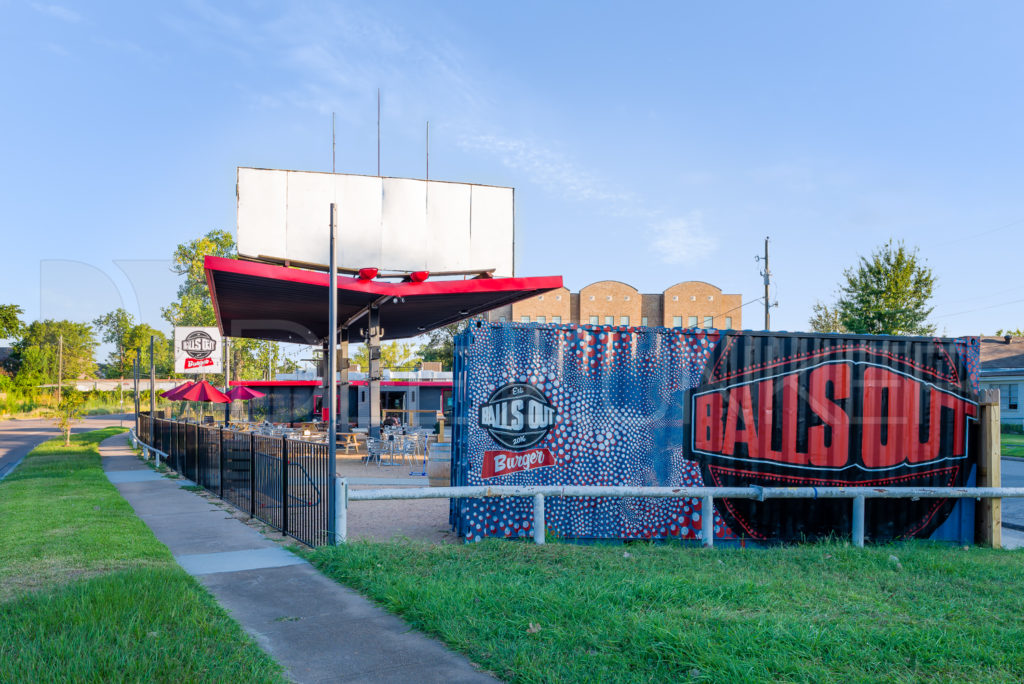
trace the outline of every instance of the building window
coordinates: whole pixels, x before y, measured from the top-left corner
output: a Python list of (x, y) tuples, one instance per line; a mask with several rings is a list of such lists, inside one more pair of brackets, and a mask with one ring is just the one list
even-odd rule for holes
[(697, 327), (698, 323), (698, 316), (689, 316), (688, 319), (688, 324), (687, 322), (688, 327), (693, 328)]
[(521, 316), (520, 321), (520, 322), (525, 323), (529, 323), (530, 321), (530, 316), (526, 315), (527, 316)]
[(672, 322), (673, 327), (682, 327), (682, 317), (680, 316), (674, 316), (673, 319), (673, 324)]
[(562, 322), (561, 316), (552, 316), (552, 323), (559, 324)]
[(561, 301), (562, 297), (561, 295), (556, 295), (556, 301)]
[(730, 330), (734, 329), (733, 328), (733, 324), (732, 319), (731, 317), (726, 317), (725, 320), (725, 329)]
[(1000, 392), (1000, 400), (1001, 408), (1010, 411), (1016, 411), (1019, 407), (1019, 384), (1001, 384), (995, 386)]
[(499, 315), (499, 321), (502, 322), (506, 322), (507, 319), (505, 315), (501, 315), (500, 317)]
[(714, 326), (713, 321), (713, 317), (709, 316), (705, 316), (703, 320), (703, 328), (713, 328)]
[(642, 317), (641, 320), (641, 326), (646, 327), (648, 326), (648, 317)]
[(714, 300), (714, 297), (711, 295), (710, 294), (707, 298), (709, 302)]
[(605, 316), (604, 319), (604, 323), (607, 325), (614, 325), (614, 316)]
[(630, 301), (630, 299), (631, 299), (629, 295), (627, 295), (624, 297), (624, 301)]
[(539, 301), (543, 301), (544, 299), (544, 295), (539, 295), (538, 298)]
[(678, 301), (679, 297), (677, 296), (673, 296), (672, 299), (672, 301)]
[(599, 325), (599, 317), (597, 316), (589, 316), (589, 321), (591, 325)]
[(537, 316), (536, 322), (541, 323), (546, 323), (546, 316)]
[(696, 301), (696, 297), (695, 295), (691, 295), (690, 297), (690, 301), (694, 302)]
[(629, 326), (630, 324), (630, 320), (629, 316), (621, 316), (620, 319), (620, 325), (625, 326)]
[(612, 301), (613, 299), (614, 298), (610, 295), (606, 297), (606, 301)]

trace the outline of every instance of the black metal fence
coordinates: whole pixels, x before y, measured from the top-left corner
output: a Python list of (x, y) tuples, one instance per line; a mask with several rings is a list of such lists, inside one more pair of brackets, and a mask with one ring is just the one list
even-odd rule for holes
[(329, 498), (332, 469), (327, 445), (176, 421), (150, 417), (146, 414), (139, 414), (138, 436), (142, 441), (167, 454), (167, 466), (224, 500), (274, 528), (310, 546), (324, 545), (328, 542)]

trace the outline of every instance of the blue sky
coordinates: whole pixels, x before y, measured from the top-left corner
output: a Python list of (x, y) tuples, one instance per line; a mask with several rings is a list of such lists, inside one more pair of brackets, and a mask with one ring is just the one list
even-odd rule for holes
[[(28, 317), (88, 319), (119, 306), (163, 328), (158, 309), (173, 298), (176, 281), (167, 264), (175, 245), (217, 227), (234, 232), (236, 166), (331, 170), (331, 112), (337, 112), (337, 167), (340, 172), (376, 173), (376, 91), (383, 91), (382, 174), (423, 177), (425, 121), (431, 122), (431, 178), (516, 187), (517, 271), (523, 275), (561, 274), (574, 291), (595, 280), (617, 279), (654, 293), (682, 280), (706, 280), (752, 301), (763, 293), (755, 256), (772, 237), (773, 328), (803, 330), (815, 300), (832, 301), (842, 271), (891, 237), (915, 245), (939, 277), (932, 320), (942, 335), (974, 334), (1024, 326), (1024, 290), (1017, 281), (1023, 250), (1024, 77), (1024, 5), (998, 2), (718, 3), (481, 3), (207, 2), (62, 4), (0, 1), (0, 225), (3, 237), (0, 303), (20, 303)], [(743, 309), (745, 327), (760, 328), (763, 311), (758, 302)]]

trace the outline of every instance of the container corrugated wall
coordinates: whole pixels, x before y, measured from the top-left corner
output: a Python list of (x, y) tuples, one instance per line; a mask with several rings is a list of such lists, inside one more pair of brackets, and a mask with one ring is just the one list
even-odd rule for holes
[[(944, 339), (503, 323), (474, 325), (456, 341), (454, 392), (456, 420), (453, 450), (453, 484), (547, 485), (872, 486), (958, 486), (972, 482), (974, 462), (969, 443), (977, 415), (978, 339)], [(554, 499), (547, 504), (549, 530), (572, 539), (697, 539), (704, 513), (698, 500), (652, 499)], [(849, 502), (813, 500), (722, 500), (715, 507), (716, 538), (785, 541), (849, 535)], [(871, 501), (867, 507), (866, 532), (871, 540), (924, 536), (969, 542), (974, 508), (970, 501)], [(529, 500), (486, 500), (453, 502), (451, 523), (467, 539), (528, 536), (533, 519)]]

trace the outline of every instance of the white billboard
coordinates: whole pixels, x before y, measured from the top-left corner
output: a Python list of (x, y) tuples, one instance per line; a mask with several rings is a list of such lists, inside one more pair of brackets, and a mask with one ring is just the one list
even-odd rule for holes
[(237, 243), (240, 256), (321, 265), (329, 265), (329, 204), (337, 205), (338, 247), (337, 265), (352, 269), (371, 267), (393, 271), (469, 272), (493, 269), (495, 276), (514, 276), (514, 200), (512, 188), (411, 179), (239, 167), (237, 173)]
[(222, 337), (217, 327), (174, 327), (174, 344), (175, 364), (174, 369), (175, 373), (217, 374), (222, 372)]

